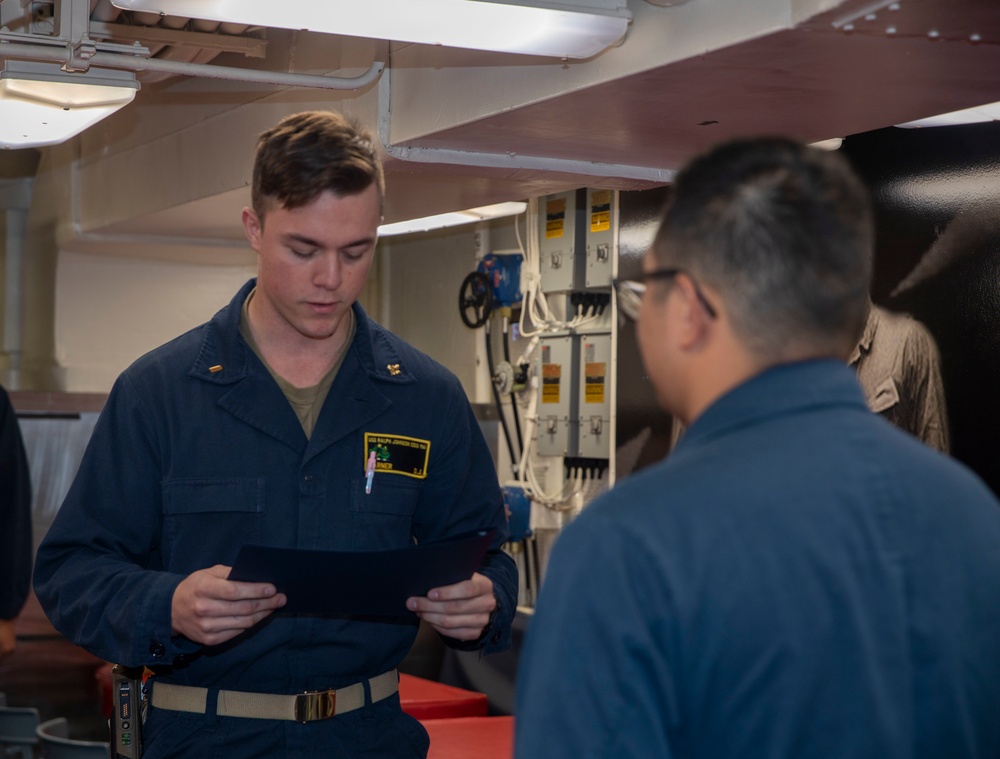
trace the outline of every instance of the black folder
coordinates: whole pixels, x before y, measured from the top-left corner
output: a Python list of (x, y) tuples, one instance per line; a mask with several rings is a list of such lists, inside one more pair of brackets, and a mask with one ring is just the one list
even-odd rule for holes
[(399, 549), (376, 551), (325, 551), (248, 545), (241, 547), (229, 577), (232, 581), (270, 582), (289, 599), (280, 613), (293, 614), (406, 617), (414, 615), (405, 606), (406, 599), (412, 596), (425, 596), (429, 590), (467, 580), (478, 568), (495, 535), (495, 529), (475, 531)]

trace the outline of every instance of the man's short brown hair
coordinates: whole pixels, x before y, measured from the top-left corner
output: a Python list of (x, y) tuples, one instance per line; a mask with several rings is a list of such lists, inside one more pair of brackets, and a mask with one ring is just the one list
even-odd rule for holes
[(261, 134), (258, 140), (253, 172), (252, 195), (253, 210), (263, 223), (269, 203), (276, 202), (280, 207), (292, 209), (309, 204), (326, 190), (340, 196), (359, 194), (373, 184), (377, 187), (380, 205), (384, 197), (384, 181), (382, 165), (370, 135), (356, 124), (337, 113), (325, 111), (307, 111), (286, 116), (275, 126)]

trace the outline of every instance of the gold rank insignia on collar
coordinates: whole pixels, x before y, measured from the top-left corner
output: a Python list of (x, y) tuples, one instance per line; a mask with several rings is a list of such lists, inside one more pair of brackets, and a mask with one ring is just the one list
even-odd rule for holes
[(209, 368), (209, 372), (214, 374), (219, 372), (223, 370), (223, 366), (221, 365), (214, 365), (210, 367)]
[(399, 375), (401, 371), (400, 366), (397, 362), (396, 364), (388, 364), (387, 369), (391, 376), (395, 376)]

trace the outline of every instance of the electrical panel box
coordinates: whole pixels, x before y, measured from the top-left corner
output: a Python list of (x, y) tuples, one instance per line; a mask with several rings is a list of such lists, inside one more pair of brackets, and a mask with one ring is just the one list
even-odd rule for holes
[(578, 254), (584, 243), (586, 216), (582, 207), (582, 191), (572, 191), (543, 197), (540, 202), (539, 225), (539, 242), (541, 287), (545, 293), (578, 290), (581, 266), (584, 262), (583, 256)]
[(577, 384), (575, 380), (577, 372), (576, 347), (578, 340), (567, 334), (542, 337), (538, 351), (538, 393), (536, 439), (536, 453), (545, 456), (577, 456)]
[(611, 334), (583, 334), (577, 338), (579, 342), (579, 357), (577, 379), (579, 404), (578, 409), (579, 433), (578, 456), (586, 458), (608, 459), (611, 455), (611, 357)]
[(585, 289), (608, 288), (612, 287), (615, 226), (615, 210), (616, 193), (611, 190), (587, 189), (585, 237)]

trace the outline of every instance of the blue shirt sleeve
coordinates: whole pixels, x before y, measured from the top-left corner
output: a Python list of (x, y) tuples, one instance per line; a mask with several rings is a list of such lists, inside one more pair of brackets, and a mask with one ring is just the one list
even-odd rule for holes
[(171, 634), (171, 598), (183, 576), (160, 570), (156, 549), (160, 533), (160, 472), (158, 444), (142, 399), (126, 373), (117, 380), (96, 426), (77, 475), (37, 554), (34, 583), (38, 599), (58, 631), (98, 657), (132, 666), (149, 665), (171, 661), (177, 654), (190, 652), (195, 644)]

